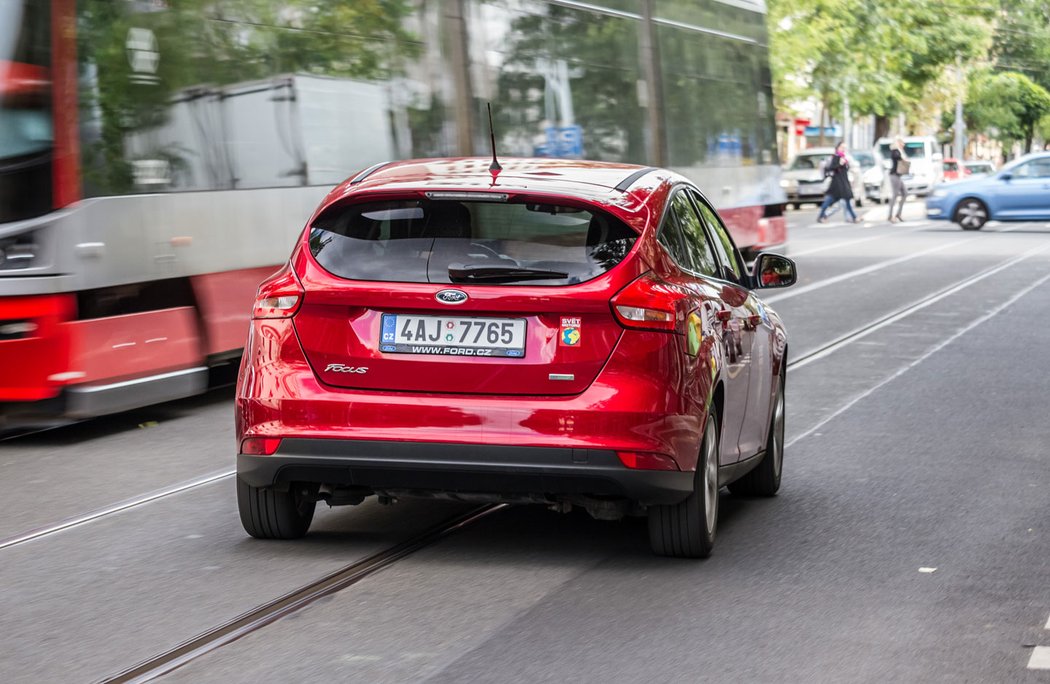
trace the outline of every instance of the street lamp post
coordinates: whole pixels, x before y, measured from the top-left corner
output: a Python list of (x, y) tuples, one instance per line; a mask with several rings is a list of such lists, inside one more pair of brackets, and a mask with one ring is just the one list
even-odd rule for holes
[(963, 117), (963, 72), (961, 60), (961, 55), (957, 54), (956, 67), (956, 100), (954, 130), (954, 156), (961, 161), (965, 156), (965, 123)]

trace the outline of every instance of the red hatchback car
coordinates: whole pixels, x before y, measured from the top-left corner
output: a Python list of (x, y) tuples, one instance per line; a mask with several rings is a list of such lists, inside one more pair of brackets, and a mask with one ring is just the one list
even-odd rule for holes
[(384, 502), (414, 496), (579, 506), (603, 520), (647, 513), (652, 548), (658, 554), (704, 558), (714, 545), (720, 486), (742, 495), (772, 496), (779, 488), (783, 448), (787, 337), (779, 317), (756, 297), (753, 290), (793, 284), (796, 267), (785, 257), (762, 253), (749, 273), (718, 215), (693, 183), (668, 170), (619, 164), (529, 159), (508, 160), (495, 172), (483, 158), (392, 162), (367, 169), (330, 192), (311, 218), (287, 265), (260, 286), (236, 391), (237, 477), (240, 516), (247, 533), (260, 538), (295, 538), (306, 534), (317, 502), (354, 505), (375, 494)]

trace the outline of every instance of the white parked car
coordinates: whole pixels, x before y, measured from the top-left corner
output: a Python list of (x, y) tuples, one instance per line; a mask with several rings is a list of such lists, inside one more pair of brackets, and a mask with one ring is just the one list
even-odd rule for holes
[[(797, 209), (804, 203), (822, 203), (831, 179), (824, 177), (824, 165), (834, 153), (834, 147), (820, 147), (807, 149), (799, 153), (782, 171), (780, 184), (793, 208)], [(860, 207), (864, 198), (864, 189), (862, 181), (862, 164), (850, 154), (846, 154), (850, 165), (849, 176), (856, 204)]]
[[(934, 187), (943, 181), (943, 156), (940, 151), (940, 146), (936, 139), (930, 136), (905, 136), (903, 140), (905, 157), (911, 162), (910, 173), (903, 178), (907, 193), (922, 196), (928, 195)], [(881, 158), (884, 178), (880, 186), (882, 195), (886, 200), (890, 199), (887, 175), (890, 167), (891, 147), (894, 138), (884, 137), (876, 142), (874, 153)]]

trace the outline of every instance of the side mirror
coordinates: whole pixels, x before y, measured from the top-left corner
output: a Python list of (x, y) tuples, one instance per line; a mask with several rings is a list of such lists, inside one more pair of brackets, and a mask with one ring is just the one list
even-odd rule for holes
[(795, 284), (797, 277), (796, 267), (794, 262), (786, 257), (771, 253), (760, 253), (756, 259), (753, 270), (755, 289), (763, 289), (787, 287)]
[(1009, 182), (1012, 178), (1012, 173), (1008, 172), (1005, 172), (1000, 175), (1000, 179), (1005, 182)]

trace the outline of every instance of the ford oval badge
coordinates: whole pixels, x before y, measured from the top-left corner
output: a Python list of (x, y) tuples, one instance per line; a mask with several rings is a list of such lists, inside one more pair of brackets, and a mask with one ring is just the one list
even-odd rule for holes
[(467, 301), (468, 295), (463, 291), (455, 289), (445, 289), (436, 293), (435, 298), (437, 301), (441, 303), (454, 305), (461, 304)]

